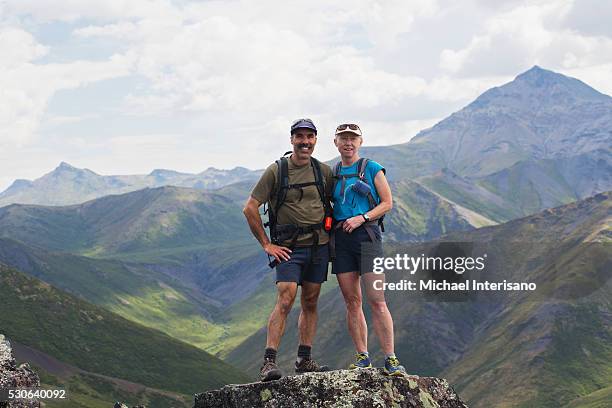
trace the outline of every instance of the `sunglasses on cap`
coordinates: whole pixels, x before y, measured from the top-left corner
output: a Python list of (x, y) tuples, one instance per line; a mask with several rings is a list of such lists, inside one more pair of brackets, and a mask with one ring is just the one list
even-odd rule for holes
[(355, 124), (340, 124), (336, 129), (336, 131), (342, 131), (347, 129), (354, 130), (360, 130), (359, 126)]

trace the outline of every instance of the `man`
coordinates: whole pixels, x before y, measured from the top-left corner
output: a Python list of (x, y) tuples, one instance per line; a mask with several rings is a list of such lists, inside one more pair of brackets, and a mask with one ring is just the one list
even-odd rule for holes
[[(260, 371), (261, 381), (281, 379), (282, 373), (276, 363), (276, 356), (287, 318), (296, 297), (298, 285), (301, 285), (301, 309), (298, 322), (299, 344), (295, 368), (296, 373), (326, 371), (327, 367), (321, 366), (311, 358), (311, 350), (317, 323), (317, 304), (322, 282), (327, 281), (328, 259), (328, 234), (325, 228), (325, 218), (331, 216), (330, 196), (332, 180), (331, 169), (313, 158), (312, 154), (317, 141), (317, 130), (311, 119), (301, 119), (294, 122), (290, 130), (290, 139), (293, 149), (291, 156), (282, 158), (267, 168), (254, 188), (243, 211), (253, 234), (276, 266), (277, 301), (269, 318), (267, 329), (267, 340), (263, 364)], [(264, 203), (268, 203), (268, 209), (271, 238), (267, 237), (258, 208)]]

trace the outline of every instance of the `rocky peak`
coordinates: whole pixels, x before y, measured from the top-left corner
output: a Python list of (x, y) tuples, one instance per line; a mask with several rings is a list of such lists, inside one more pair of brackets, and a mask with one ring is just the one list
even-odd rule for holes
[[(12, 349), (10, 343), (4, 335), (0, 334), (0, 389), (17, 388), (35, 388), (40, 387), (40, 380), (37, 374), (31, 370), (27, 362), (18, 366), (12, 354)], [(34, 400), (21, 400), (11, 402), (9, 406), (13, 408), (38, 407), (39, 403)], [(3, 402), (0, 401), (0, 407), (4, 407)]]
[(149, 173), (149, 177), (150, 176), (158, 178), (165, 178), (178, 176), (189, 175), (186, 173), (182, 173), (177, 171), (166, 169), (154, 169), (153, 171)]
[(437, 378), (412, 376), (390, 377), (383, 374), (381, 369), (363, 369), (359, 370), (342, 370), (285, 377), (279, 380), (265, 383), (261, 382), (241, 385), (229, 385), (217, 390), (195, 395), (195, 408), (274, 407), (306, 407), (369, 408), (374, 407), (453, 408), (467, 408), (466, 404), (462, 402), (449, 384), (445, 380)]
[(61, 177), (65, 176), (72, 179), (74, 177), (99, 176), (92, 171), (88, 169), (81, 169), (73, 166), (63, 161), (54, 169), (54, 170), (41, 178), (43, 180), (46, 176)]
[(64, 171), (73, 171), (78, 170), (77, 168), (73, 166), (66, 162), (62, 161), (56, 168), (55, 170)]
[(557, 109), (562, 106), (569, 109), (575, 103), (595, 102), (612, 103), (612, 97), (601, 93), (578, 79), (569, 77), (559, 73), (544, 69), (536, 65), (530, 69), (520, 74), (512, 81), (502, 86), (492, 88), (481, 95), (469, 106), (476, 108), (493, 105), (521, 107), (529, 112), (535, 103), (538, 107), (549, 106)]

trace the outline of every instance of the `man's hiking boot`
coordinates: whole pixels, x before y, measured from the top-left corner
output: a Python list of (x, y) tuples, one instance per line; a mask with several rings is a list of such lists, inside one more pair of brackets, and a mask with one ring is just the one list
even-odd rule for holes
[(348, 369), (370, 368), (372, 367), (371, 361), (368, 355), (360, 353), (355, 354), (355, 362), (350, 365)]
[(295, 362), (295, 374), (301, 374), (309, 372), (319, 372), (330, 371), (329, 367), (325, 365), (319, 365), (315, 360), (306, 358), (299, 362)]
[(260, 370), (260, 378), (262, 382), (264, 382), (281, 379), (282, 373), (275, 362), (266, 358)]
[(392, 376), (400, 376), (406, 374), (405, 368), (401, 364), (400, 366), (399, 360), (395, 357), (389, 357), (385, 359), (385, 364), (383, 370), (385, 374)]

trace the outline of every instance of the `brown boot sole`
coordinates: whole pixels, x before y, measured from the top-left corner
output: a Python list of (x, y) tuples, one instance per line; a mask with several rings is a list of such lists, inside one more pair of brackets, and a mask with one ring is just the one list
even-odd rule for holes
[(262, 378), (261, 379), (262, 382), (266, 382), (280, 379), (282, 376), (282, 372), (278, 369), (273, 369), (266, 373), (266, 375)]

